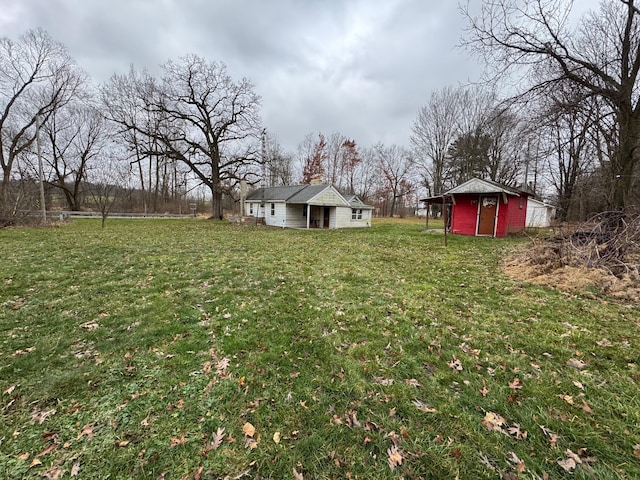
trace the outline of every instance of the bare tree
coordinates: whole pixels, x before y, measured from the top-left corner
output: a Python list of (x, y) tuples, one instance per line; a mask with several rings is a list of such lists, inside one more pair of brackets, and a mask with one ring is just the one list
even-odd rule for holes
[(74, 102), (53, 112), (43, 127), (43, 136), (46, 140), (47, 146), (44, 158), (52, 173), (51, 184), (63, 193), (69, 209), (75, 211), (80, 209), (85, 192), (83, 188), (90, 163), (100, 154), (105, 144), (105, 122), (103, 117), (93, 105), (85, 98), (82, 102)]
[(17, 158), (31, 146), (35, 140), (37, 119), (44, 123), (53, 112), (67, 103), (75, 94), (84, 81), (84, 75), (77, 70), (73, 61), (64, 47), (50, 38), (48, 34), (41, 29), (30, 31), (15, 41), (5, 37), (0, 38), (0, 166), (2, 170), (2, 179), (0, 183), (0, 209), (4, 210), (9, 199), (8, 191)]
[(388, 215), (392, 218), (396, 213), (396, 207), (406, 194), (410, 192), (414, 188), (411, 182), (411, 176), (414, 165), (413, 161), (408, 150), (402, 147), (395, 145), (386, 146), (382, 144), (377, 144), (374, 148), (376, 152), (378, 171), (380, 175), (382, 190), (389, 195), (390, 201), (390, 205)]
[(441, 90), (433, 92), (428, 103), (419, 109), (417, 117), (412, 128), (411, 142), (414, 152), (416, 166), (429, 195), (438, 195), (443, 193), (446, 179), (448, 175), (447, 168), (447, 153), (459, 133), (457, 128), (462, 106), (461, 102), (462, 90), (447, 87)]
[(528, 93), (547, 93), (553, 91), (559, 83), (569, 82), (592, 96), (601, 98), (610, 104), (617, 126), (617, 141), (616, 150), (610, 160), (609, 184), (613, 193), (610, 208), (621, 208), (630, 205), (634, 187), (637, 183), (640, 133), (640, 93), (638, 89), (640, 66), (640, 11), (634, 0), (612, 0), (602, 1), (598, 12), (592, 11), (581, 18), (577, 26), (571, 20), (572, 1), (562, 0), (484, 0), (479, 15), (473, 15), (468, 5), (462, 9), (469, 22), (469, 36), (465, 43), (472, 51), (484, 54), (488, 64), (501, 74), (517, 71), (530, 73)]
[(267, 133), (265, 140), (265, 150), (268, 174), (267, 186), (277, 186), (288, 185), (292, 183), (294, 175), (293, 168), (293, 155), (285, 151), (274, 135)]
[[(162, 82), (157, 82), (148, 76), (140, 80), (128, 81), (115, 75), (103, 91), (105, 100), (117, 103), (109, 109), (110, 118), (120, 124), (125, 131), (134, 132), (150, 139), (141, 155), (164, 156), (184, 164), (212, 194), (212, 217), (223, 218), (222, 201), (223, 194), (233, 188), (238, 181), (252, 171), (250, 167), (258, 162), (259, 150), (255, 141), (259, 135), (259, 99), (248, 79), (234, 81), (228, 73), (225, 65), (217, 62), (208, 62), (199, 56), (191, 55), (164, 64)], [(122, 88), (133, 89), (135, 102), (112, 97), (109, 93)], [(143, 115), (131, 115), (131, 108), (142, 108)]]

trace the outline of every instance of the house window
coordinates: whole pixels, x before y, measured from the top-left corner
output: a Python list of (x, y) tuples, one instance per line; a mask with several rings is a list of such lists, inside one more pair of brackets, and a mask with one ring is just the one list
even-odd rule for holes
[(275, 214), (275, 203), (271, 203), (271, 216), (274, 216)]
[(362, 218), (362, 209), (352, 209), (352, 220), (361, 220)]
[(307, 205), (303, 205), (302, 208), (302, 214), (303, 218), (306, 218), (307, 216)]
[(249, 214), (252, 215), (253, 215), (254, 211), (253, 213), (253, 204), (251, 204), (253, 203), (249, 204)]

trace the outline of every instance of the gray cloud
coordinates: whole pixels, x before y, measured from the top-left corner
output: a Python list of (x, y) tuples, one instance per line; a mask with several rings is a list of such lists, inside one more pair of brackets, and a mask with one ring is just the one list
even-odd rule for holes
[(433, 90), (478, 78), (481, 66), (456, 48), (465, 23), (454, 2), (435, 0), (348, 0), (344, 1), (260, 0), (113, 0), (109, 1), (65, 0), (9, 0), (9, 5), (0, 12), (0, 31), (13, 39), (30, 28), (43, 27), (55, 39), (65, 44), (80, 66), (89, 72), (97, 83), (106, 81), (114, 73), (125, 73), (131, 64), (157, 73), (160, 63), (191, 53), (226, 63), (233, 77), (250, 77), (262, 99), (264, 125), (290, 150), (308, 133), (336, 131), (353, 138), (363, 146), (377, 142), (407, 144), (411, 126), (418, 108), (426, 102)]

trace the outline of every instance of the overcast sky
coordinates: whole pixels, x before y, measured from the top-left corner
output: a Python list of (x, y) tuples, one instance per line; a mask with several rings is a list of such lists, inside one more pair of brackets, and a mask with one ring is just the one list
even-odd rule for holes
[(418, 108), (427, 102), (432, 91), (477, 80), (482, 70), (480, 62), (458, 47), (466, 23), (454, 0), (0, 0), (0, 34), (15, 39), (31, 28), (42, 27), (55, 39), (66, 46), (79, 65), (91, 75), (95, 83), (106, 82), (113, 73), (126, 73), (130, 65), (158, 73), (158, 65), (192, 52), (207, 59), (225, 62), (233, 78), (249, 77), (262, 99), (263, 125), (290, 151), (308, 134), (340, 132), (366, 147), (380, 141), (387, 144), (407, 145)]

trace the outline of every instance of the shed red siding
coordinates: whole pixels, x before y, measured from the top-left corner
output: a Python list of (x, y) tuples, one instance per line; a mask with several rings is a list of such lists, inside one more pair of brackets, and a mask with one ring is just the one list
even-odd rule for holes
[(455, 195), (455, 203), (452, 207), (451, 230), (452, 233), (468, 235), (476, 235), (476, 228), (478, 212), (478, 196), (462, 195)]
[(507, 202), (505, 204), (505, 196), (501, 194), (455, 194), (455, 203), (452, 207), (451, 220), (451, 232), (456, 234), (473, 235), (477, 235), (478, 208), (482, 196), (498, 196), (497, 225), (495, 228), (495, 236), (499, 237), (503, 237), (510, 233), (520, 231), (525, 228), (527, 201), (525, 196), (519, 197), (510, 195), (506, 197)]
[(508, 196), (508, 207), (505, 222), (505, 234), (516, 232), (524, 230), (526, 223), (527, 201), (528, 200), (526, 196), (517, 197), (513, 196)]

